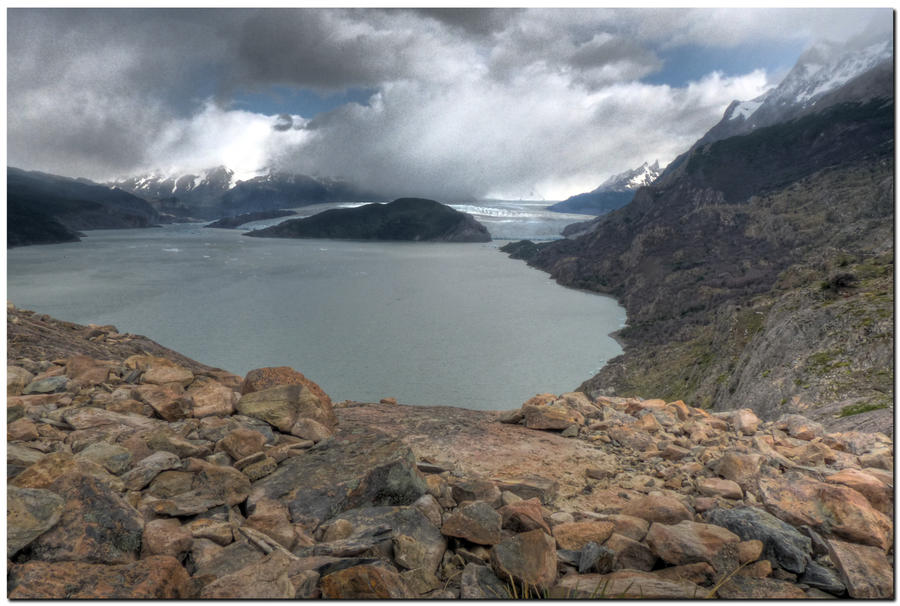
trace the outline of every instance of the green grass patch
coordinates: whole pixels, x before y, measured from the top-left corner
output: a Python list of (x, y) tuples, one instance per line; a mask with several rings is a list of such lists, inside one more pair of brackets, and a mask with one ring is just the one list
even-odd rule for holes
[(872, 402), (868, 403), (862, 403), (843, 407), (837, 417), (846, 417), (855, 415), (875, 410), (888, 408), (890, 404), (886, 402)]

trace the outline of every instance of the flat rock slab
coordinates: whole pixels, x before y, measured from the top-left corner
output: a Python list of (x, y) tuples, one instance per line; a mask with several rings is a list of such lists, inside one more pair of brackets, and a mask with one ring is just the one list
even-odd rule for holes
[(62, 562), (54, 563), (34, 561), (10, 567), (8, 575), (8, 599), (48, 600), (65, 599), (114, 599), (119, 600), (142, 599), (146, 600), (173, 599), (189, 599), (195, 597), (190, 577), (187, 572), (173, 556), (153, 556), (128, 565), (107, 565), (78, 562)]
[(650, 573), (631, 570), (625, 570), (607, 574), (571, 574), (564, 577), (550, 592), (549, 597), (553, 599), (576, 599), (595, 598), (618, 599), (628, 598), (693, 600), (706, 597), (708, 590), (688, 581), (677, 581), (662, 579)]
[(609, 507), (609, 496), (599, 490), (587, 495), (583, 492), (586, 470), (596, 466), (599, 451), (585, 441), (565, 438), (550, 432), (530, 430), (520, 425), (499, 423), (500, 412), (471, 410), (449, 407), (428, 407), (380, 404), (356, 404), (334, 410), (339, 420), (337, 438), (363, 436), (374, 429), (402, 441), (412, 448), (419, 460), (428, 460), (445, 468), (459, 470), (465, 477), (488, 477), (502, 490), (508, 490), (525, 499), (537, 497), (546, 504), (552, 500), (555, 506), (572, 510), (593, 511), (595, 507)]
[(552, 586), (556, 580), (557, 572), (556, 541), (541, 530), (533, 530), (504, 540), (492, 548), (490, 557), (492, 570), (500, 579), (512, 579), (522, 588), (530, 587), (540, 589), (546, 589)]
[(717, 597), (727, 599), (803, 599), (807, 597), (803, 589), (791, 583), (781, 580), (769, 578), (754, 578), (746, 576), (736, 575), (721, 585), (717, 591)]
[(867, 599), (889, 599), (894, 597), (894, 571), (890, 562), (883, 551), (875, 547), (854, 544), (836, 540), (828, 540), (828, 546), (829, 556), (837, 567), (850, 596), (854, 598)]
[[(327, 536), (329, 528), (338, 525), (344, 525), (352, 531), (343, 541), (363, 541), (372, 536), (380, 541), (394, 542), (393, 549), (395, 560), (400, 552), (400, 559), (406, 564), (412, 564), (406, 568), (424, 568), (431, 572), (436, 570), (446, 549), (447, 542), (438, 529), (421, 511), (414, 507), (367, 507), (344, 512), (332, 520), (325, 532)], [(318, 545), (311, 550), (316, 551)]]
[(271, 474), (253, 483), (248, 501), (248, 512), (252, 513), (256, 503), (265, 498), (280, 500), (288, 505), (293, 522), (303, 524), (310, 529), (346, 510), (369, 506), (395, 506), (410, 505), (426, 492), (427, 486), (421, 474), (416, 468), (415, 457), (409, 447), (389, 436), (370, 433), (364, 442), (348, 438), (327, 440), (301, 455), (287, 459)]

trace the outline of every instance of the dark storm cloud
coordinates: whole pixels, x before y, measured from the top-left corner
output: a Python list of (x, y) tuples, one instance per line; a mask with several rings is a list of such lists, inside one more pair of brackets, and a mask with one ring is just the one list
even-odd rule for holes
[[(65, 174), (101, 178), (159, 168), (198, 170), (220, 163), (239, 163), (244, 171), (274, 166), (327, 176), (341, 176), (385, 190), (452, 196), (588, 190), (608, 175), (650, 160), (671, 158), (716, 121), (732, 98), (753, 98), (769, 84), (764, 70), (727, 78), (711, 73), (681, 88), (642, 84), (641, 78), (663, 68), (655, 51), (680, 44), (711, 45), (760, 44), (769, 38), (810, 40), (819, 32), (845, 40), (871, 13), (790, 10), (424, 9), (8, 9), (7, 140), (9, 164)], [(323, 93), (360, 89), (375, 91), (369, 99), (346, 103), (310, 123), (303, 107), (278, 108), (281, 116), (263, 114), (243, 93), (272, 94), (274, 86)], [(239, 109), (231, 102), (236, 96), (244, 100)]]
[(509, 26), (510, 23), (526, 10), (519, 8), (419, 8), (412, 11), (428, 18), (433, 19), (451, 27), (476, 36), (487, 36), (495, 32), (501, 31)]

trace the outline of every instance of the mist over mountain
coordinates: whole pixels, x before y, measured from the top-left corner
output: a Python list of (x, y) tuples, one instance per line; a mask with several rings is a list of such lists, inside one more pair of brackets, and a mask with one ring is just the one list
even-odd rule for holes
[(639, 189), (631, 203), (580, 227), (580, 236), (527, 249), (530, 263), (547, 271), (561, 284), (612, 294), (628, 308), (629, 326), (620, 333), (627, 343), (624, 353), (582, 386), (587, 392), (654, 393), (690, 399), (722, 410), (746, 405), (766, 415), (811, 408), (826, 416), (858, 404), (877, 410), (889, 406), (893, 387), (891, 375), (893, 299), (894, 108), (891, 61), (881, 46), (842, 55), (836, 51), (816, 68), (811, 67), (818, 53), (807, 53), (779, 86), (750, 105), (735, 102), (720, 123), (672, 164), (653, 185)]

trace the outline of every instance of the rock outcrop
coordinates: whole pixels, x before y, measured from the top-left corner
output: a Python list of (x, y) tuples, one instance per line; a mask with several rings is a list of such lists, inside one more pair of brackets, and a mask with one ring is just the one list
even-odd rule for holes
[(455, 210), (450, 207), (432, 200), (416, 198), (401, 198), (387, 204), (370, 204), (356, 208), (332, 209), (306, 218), (289, 220), (268, 228), (248, 232), (243, 235), (255, 237), (294, 238), (318, 238), (403, 241), (480, 242), (487, 242), (492, 239), (486, 228), (470, 215)]
[[(714, 596), (731, 599), (848, 597), (887, 599), (893, 596), (893, 443), (886, 435), (828, 431), (798, 415), (764, 423), (746, 411), (712, 414), (679, 401), (541, 394), (508, 413), (347, 402), (334, 404), (312, 380), (287, 367), (252, 370), (245, 379), (160, 355), (133, 354), (130, 343), (109, 344), (105, 360), (79, 354), (36, 360), (23, 356), (15, 339), (8, 343), (7, 469), (8, 597), (15, 599), (186, 599), (387, 598), (630, 597), (687, 599)], [(310, 419), (328, 432), (317, 440), (297, 435), (299, 419)], [(10, 321), (24, 313), (10, 308)]]

